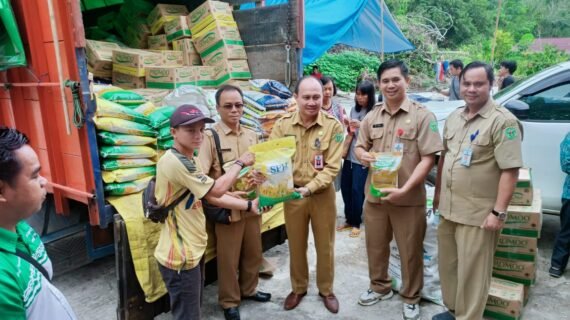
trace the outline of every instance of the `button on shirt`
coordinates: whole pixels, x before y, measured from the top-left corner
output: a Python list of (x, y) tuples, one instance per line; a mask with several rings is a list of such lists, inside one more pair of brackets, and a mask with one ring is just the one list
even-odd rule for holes
[[(448, 117), (444, 129), (444, 141), (445, 161), (443, 166), (440, 205), (440, 213), (448, 220), (467, 225), (480, 226), (494, 207), (497, 196), (501, 170), (523, 167), (521, 145), (522, 134), (521, 126), (517, 119), (506, 109), (496, 104), (491, 98), (483, 108), (473, 118), (468, 119), (467, 115), (468, 110), (464, 107), (459, 108)], [(472, 151), (470, 166), (465, 166), (460, 163), (464, 151), (469, 147)]]
[[(422, 156), (430, 155), (443, 150), (441, 138), (434, 114), (419, 103), (406, 99), (398, 110), (393, 115), (387, 105), (379, 102), (366, 116), (361, 124), (356, 146), (370, 152), (391, 152), (398, 139), (397, 133), (400, 129), (402, 133), (398, 140), (403, 144), (403, 156), (400, 168), (398, 172), (398, 187), (402, 187), (407, 181), (421, 160)], [(419, 184), (407, 193), (396, 205), (407, 206), (418, 206), (425, 205), (426, 197), (424, 184)], [(372, 173), (372, 168), (368, 175), (365, 189), (367, 202), (380, 203), (380, 198), (371, 195), (369, 187)]]
[[(342, 146), (344, 138), (343, 128), (339, 121), (333, 117), (323, 112), (319, 112), (316, 121), (305, 128), (302, 123), (300, 118), (299, 111), (285, 116), (277, 121), (270, 136), (270, 140), (290, 136), (294, 136), (296, 140), (296, 150), (293, 160), (293, 173), (294, 185), (307, 187), (311, 193), (317, 193), (327, 188), (333, 181), (339, 172), (341, 163), (342, 150)], [(322, 169), (315, 165), (315, 161), (317, 157), (322, 157)]]
[[(236, 160), (243, 154), (248, 151), (249, 146), (257, 144), (258, 140), (257, 134), (251, 130), (241, 126), (239, 132), (235, 132), (224, 123), (220, 122), (211, 127), (216, 131), (220, 139), (220, 149), (222, 156), (223, 165)], [(202, 166), (208, 176), (214, 179), (218, 179), (222, 175), (222, 171), (219, 160), (213, 135), (208, 129), (205, 133), (205, 138), (201, 146), (200, 151), (198, 156)], [(232, 210), (232, 222), (239, 221), (242, 217), (246, 215), (246, 211)]]

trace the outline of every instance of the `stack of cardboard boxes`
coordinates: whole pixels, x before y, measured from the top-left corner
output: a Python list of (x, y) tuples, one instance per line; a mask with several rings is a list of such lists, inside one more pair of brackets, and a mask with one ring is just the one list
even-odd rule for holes
[(520, 170), (519, 177), (511, 203), (508, 209), (508, 217), (499, 239), (494, 261), (493, 278), (485, 312), (485, 316), (497, 319), (520, 319), (523, 307), (528, 300), (531, 285), (534, 284), (536, 276), (537, 244), (542, 224), (542, 203), (539, 189), (533, 189), (530, 170), (524, 168)]

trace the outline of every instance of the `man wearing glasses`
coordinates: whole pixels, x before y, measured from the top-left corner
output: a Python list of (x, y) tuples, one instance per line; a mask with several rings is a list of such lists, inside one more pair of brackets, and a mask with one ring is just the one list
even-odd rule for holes
[[(224, 310), (225, 319), (234, 320), (240, 320), (238, 307), (242, 299), (249, 299), (260, 302), (266, 302), (270, 300), (272, 294), (257, 291), (258, 275), (262, 260), (261, 229), (261, 215), (251, 213), (246, 211), (232, 210), (231, 223), (227, 224), (215, 223), (216, 248), (217, 252), (219, 303)], [(237, 87), (229, 85), (224, 85), (215, 93), (216, 108), (221, 120), (212, 127), (219, 137), (221, 155), (223, 159), (218, 159), (215, 140), (212, 131), (207, 130), (205, 134), (206, 138), (200, 148), (199, 156), (204, 172), (213, 179), (220, 178), (224, 164), (232, 162), (248, 151), (248, 147), (257, 143), (258, 139), (255, 132), (240, 125), (240, 120), (244, 113), (243, 92)], [(243, 196), (238, 192), (230, 192), (237, 197)]]

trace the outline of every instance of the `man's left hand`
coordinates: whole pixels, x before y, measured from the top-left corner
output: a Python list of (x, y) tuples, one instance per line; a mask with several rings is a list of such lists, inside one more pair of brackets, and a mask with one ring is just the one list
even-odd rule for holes
[(490, 231), (496, 231), (500, 230), (503, 226), (504, 225), (504, 221), (499, 220), (499, 218), (492, 213), (489, 213), (488, 215), (481, 226), (481, 228)]
[(379, 190), (381, 193), (387, 195), (382, 197), (381, 196), (381, 200), (384, 200), (391, 203), (398, 202), (403, 198), (406, 192), (401, 188), (384, 188)]

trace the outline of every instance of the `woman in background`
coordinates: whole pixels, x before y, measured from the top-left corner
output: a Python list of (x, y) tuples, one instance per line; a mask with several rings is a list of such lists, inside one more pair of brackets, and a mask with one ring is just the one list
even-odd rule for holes
[(361, 165), (354, 152), (356, 142), (360, 124), (366, 115), (375, 106), (375, 90), (373, 82), (364, 80), (357, 85), (355, 97), (355, 104), (350, 113), (348, 132), (345, 142), (345, 149), (343, 150), (344, 160), (341, 176), (341, 191), (344, 203), (344, 209), (346, 221), (344, 224), (337, 227), (337, 231), (351, 230), (349, 237), (358, 237), (360, 234), (360, 226), (362, 222), (362, 217), (364, 198), (364, 189), (366, 180), (368, 173), (368, 168)]
[[(321, 80), (323, 87), (323, 100), (322, 111), (323, 111), (335, 117), (342, 124), (346, 127), (348, 124), (345, 108), (332, 98), (337, 95), (337, 90), (336, 86), (331, 78), (326, 76), (322, 76)], [(334, 181), (335, 191), (339, 191), (341, 187), (341, 175), (339, 174)]]

